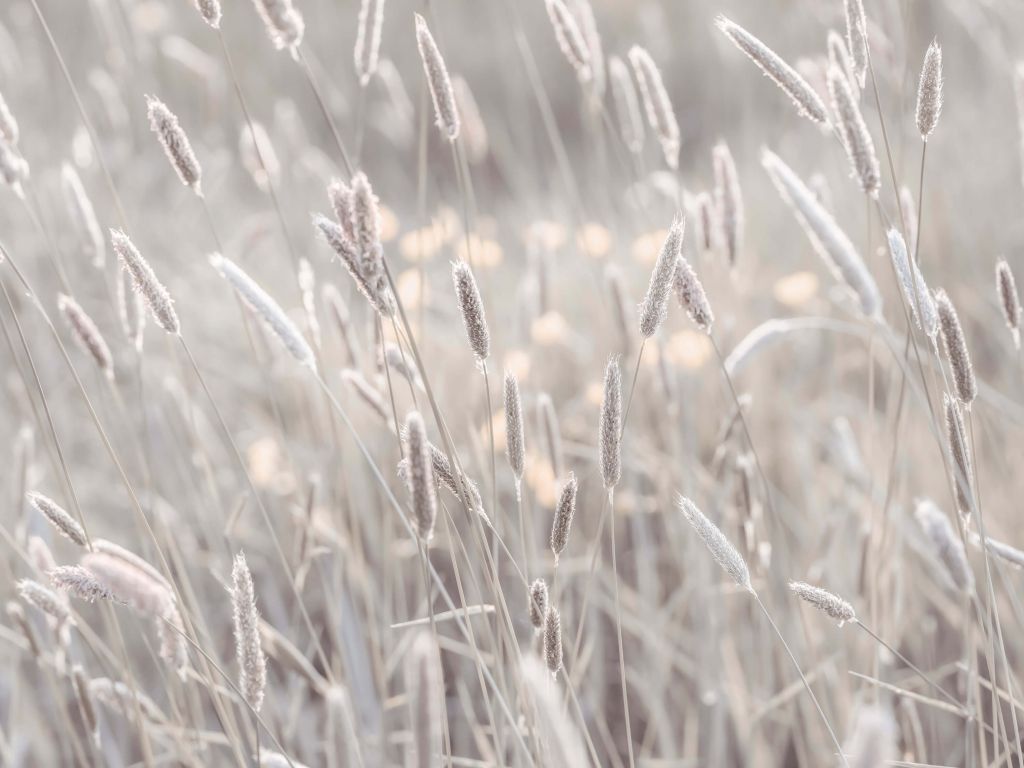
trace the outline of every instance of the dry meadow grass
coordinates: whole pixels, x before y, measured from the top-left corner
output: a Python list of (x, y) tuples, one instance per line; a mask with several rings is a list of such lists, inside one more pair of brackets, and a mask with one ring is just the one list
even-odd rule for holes
[(2, 427), (0, 764), (11, 766), (629, 767), (736, 766), (1024, 766), (1020, 494), (1024, 383), (1014, 271), (1021, 275), (1024, 123), (1024, 14), (1010, 0), (444, 0), (5, 0), (0, 6), (0, 286)]

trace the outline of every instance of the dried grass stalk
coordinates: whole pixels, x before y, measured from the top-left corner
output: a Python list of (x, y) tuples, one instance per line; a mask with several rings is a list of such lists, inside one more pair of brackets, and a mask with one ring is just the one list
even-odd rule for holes
[(812, 606), (839, 622), (840, 626), (848, 622), (856, 622), (857, 618), (854, 609), (849, 603), (833, 593), (818, 587), (813, 586), (804, 582), (790, 581), (789, 586), (790, 590), (800, 598)]
[(148, 115), (151, 129), (156, 134), (167, 156), (183, 184), (191, 188), (201, 197), (201, 169), (187, 136), (181, 127), (177, 118), (162, 101), (155, 97), (146, 95)]
[(685, 223), (683, 219), (677, 218), (673, 222), (661, 249), (651, 277), (647, 292), (640, 308), (640, 333), (646, 339), (654, 335), (667, 316), (668, 300), (675, 276), (677, 262), (681, 253)]
[(723, 16), (718, 16), (715, 22), (717, 27), (745, 54), (781, 89), (791, 98), (799, 113), (814, 122), (827, 126), (829, 122), (828, 113), (822, 100), (801, 75), (759, 39), (740, 26)]
[(264, 699), (266, 684), (266, 660), (262, 648), (253, 581), (244, 554), (240, 552), (233, 560), (231, 597), (233, 614), (234, 640), (239, 671), (239, 686), (247, 702), (255, 711), (259, 712)]
[(916, 115), (917, 127), (923, 141), (928, 141), (937, 124), (941, 113), (943, 102), (943, 95), (942, 52), (937, 40), (933, 40), (927, 49), (920, 78), (917, 98)]
[(460, 120), (447, 67), (423, 17), (416, 13), (415, 18), (417, 43), (432, 99), (435, 113), (436, 124), (444, 137), (453, 142), (458, 138), (460, 130)]
[(123, 267), (131, 276), (135, 288), (145, 300), (157, 324), (165, 331), (176, 335), (180, 333), (180, 324), (169, 294), (148, 263), (141, 255), (124, 231), (111, 229), (110, 234), (112, 245), (120, 260)]
[(110, 380), (114, 379), (113, 359), (109, 347), (92, 319), (72, 297), (64, 294), (58, 294), (58, 307), (68, 324), (78, 345), (93, 358), (102, 373)]
[(317, 366), (314, 352), (297, 327), (273, 298), (268, 294), (245, 272), (232, 261), (218, 253), (209, 256), (211, 265), (225, 278), (243, 300), (261, 319), (291, 354), (302, 364), (315, 371)]
[(1015, 347), (1020, 350), (1020, 334), (1021, 306), (1014, 276), (1006, 259), (1000, 259), (996, 265), (996, 282), (997, 292), (1005, 321), (1012, 334)]
[(70, 514), (54, 501), (48, 497), (38, 492), (29, 492), (26, 497), (30, 505), (47, 518), (60, 534), (77, 545), (84, 548), (88, 546), (87, 539), (84, 529)]
[(617, 356), (609, 360), (606, 369), (600, 419), (599, 442), (600, 468), (605, 489), (611, 492), (618, 483), (621, 476), (622, 393), (621, 388), (621, 373)]
[(922, 499), (917, 502), (915, 516), (922, 528), (935, 554), (939, 558), (956, 587), (963, 591), (970, 591), (973, 586), (973, 576), (962, 544), (947, 516), (941, 512), (933, 502), (927, 499)]
[(678, 496), (677, 503), (684, 516), (699, 536), (713, 557), (728, 575), (741, 587), (754, 593), (747, 566), (741, 555), (716, 525), (709, 520), (688, 498)]
[(677, 170), (680, 147), (680, 131), (673, 107), (663, 80), (660, 70), (648, 52), (640, 46), (634, 46), (629, 51), (628, 56), (638, 82), (648, 122), (659, 138), (666, 164), (673, 170)]
[(881, 315), (882, 301), (877, 285), (853, 244), (829, 213), (800, 179), (777, 155), (765, 149), (762, 155), (762, 163), (782, 197), (790, 206), (818, 254), (826, 263), (835, 276), (846, 284), (857, 298), (861, 312), (867, 317), (877, 317)]

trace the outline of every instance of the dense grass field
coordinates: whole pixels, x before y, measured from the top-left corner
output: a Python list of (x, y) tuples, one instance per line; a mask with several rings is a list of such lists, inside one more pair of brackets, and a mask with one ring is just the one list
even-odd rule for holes
[(0, 764), (7, 766), (573, 767), (822, 766), (1023, 766), (1024, 550), (1021, 515), (1024, 380), (1016, 274), (1023, 270), (1024, 12), (1010, 0), (98, 0), (7, 0), (0, 5), (0, 450), (6, 471), (0, 474)]

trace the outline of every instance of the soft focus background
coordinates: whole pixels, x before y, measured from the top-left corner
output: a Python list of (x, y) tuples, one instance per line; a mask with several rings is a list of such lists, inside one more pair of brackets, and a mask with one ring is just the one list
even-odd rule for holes
[[(807, 678), (850, 765), (1023, 765), (1017, 723), (1024, 615), (1016, 550), (985, 561), (977, 535), (1024, 547), (1019, 508), (1024, 372), (994, 284), (997, 258), (1023, 270), (1021, 131), (1014, 84), (1024, 15), (1015, 1), (865, 0), (872, 70), (859, 102), (883, 171), (878, 207), (862, 194), (837, 137), (809, 121), (713, 24), (721, 13), (761, 38), (828, 100), (826, 34), (848, 31), (843, 0), (590, 0), (605, 60), (643, 45), (660, 68), (681, 132), (678, 172), (668, 169), (650, 126), (638, 156), (624, 147), (613, 97), (579, 81), (559, 47), (543, 0), (386, 0), (377, 70), (363, 88), (352, 62), (360, 8), (354, 0), (293, 0), (306, 25), (298, 59), (274, 48), (252, 1), (225, 0), (220, 32), (205, 24), (191, 0), (6, 0), (0, 6), (0, 93), (21, 130), (16, 148), (31, 176), (0, 190), (2, 325), (0, 591), (7, 606), (0, 643), (0, 764), (15, 766), (253, 765), (364, 766), (839, 766), (838, 749), (765, 613), (720, 571), (677, 507), (679, 493), (693, 500), (747, 559), (757, 592)], [(64, 627), (19, 597), (19, 579), (48, 584), (47, 569), (82, 557), (24, 498), (36, 490), (85, 520), (90, 534), (137, 552), (172, 582), (190, 640), (183, 675), (160, 659), (159, 621), (138, 610), (73, 601)], [(945, 359), (916, 328), (912, 346), (879, 210), (895, 222), (899, 187), (920, 210), (919, 258), (924, 279), (956, 305), (981, 388), (968, 414), (976, 510), (966, 521), (955, 511), (942, 405)], [(313, 213), (332, 214), (325, 188), (348, 174), (321, 99), (355, 167), (366, 173), (381, 204), (381, 241), (409, 326), (378, 318), (311, 223)], [(374, 471), (409, 515), (409, 492), (396, 470), (403, 449), (393, 427), (418, 408), (433, 442), (442, 447), (440, 415), (466, 474), (478, 485), (493, 532), (443, 488), (436, 531), (424, 558)], [(810, 183), (859, 251), (885, 299), (882, 319), (865, 319), (816, 252), (760, 163), (767, 146)], [(712, 335), (696, 327), (673, 296), (668, 320), (642, 348), (635, 313), (675, 214), (687, 218), (683, 252), (701, 279), (716, 317)], [(184, 345), (149, 319), (141, 348), (128, 339), (118, 312), (120, 269), (106, 229), (123, 228), (175, 299)], [(231, 560), (243, 550), (253, 575), (268, 669), (260, 726), (239, 698), (232, 617)], [(465, 178), (435, 123), (415, 37), (414, 13), (424, 14), (452, 75), (464, 79), (476, 107), (460, 101)], [(623, 476), (614, 496), (615, 570), (597, 447), (605, 363), (617, 354), (630, 410), (623, 442)], [(234, 260), (280, 305), (315, 349), (321, 380), (296, 362), (208, 262), (215, 250)], [(735, 159), (744, 210), (743, 245), (730, 269), (717, 222), (702, 227), (696, 201), (717, 189), (711, 150), (722, 141)], [(147, 122), (147, 93), (176, 113), (202, 167), (202, 199), (181, 183)], [(451, 262), (472, 263), (492, 336), (486, 379), (470, 352), (452, 285)], [(921, 498), (932, 498), (966, 546), (975, 586), (960, 591), (914, 513)], [(541, 642), (529, 619), (527, 584), (545, 578), (561, 618), (564, 668), (553, 677), (540, 669)], [(933, 38), (942, 46), (945, 106), (924, 158), (914, 116), (922, 59)], [(506, 458), (502, 377), (517, 375), (524, 407), (526, 466), (520, 497)], [(114, 377), (107, 379), (61, 315), (58, 294), (71, 293), (110, 345)], [(799, 602), (786, 585), (795, 578), (844, 597), (882, 643)], [(95, 700), (96, 740), (75, 678), (116, 680), (152, 699), (152, 713)], [(548, 541), (557, 500), (572, 471), (579, 483), (575, 520), (557, 569)], [(98, 260), (61, 183), (65, 165), (78, 172), (103, 236)], [(424, 366), (407, 377), (412, 335)], [(261, 137), (258, 160), (239, 92)], [(453, 620), (448, 601), (475, 609)], [(609, 284), (621, 278), (624, 313)]]

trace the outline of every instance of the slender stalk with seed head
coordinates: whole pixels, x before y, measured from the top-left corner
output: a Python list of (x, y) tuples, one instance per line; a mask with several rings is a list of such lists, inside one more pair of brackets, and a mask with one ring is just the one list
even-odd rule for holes
[(964, 334), (958, 315), (949, 297), (941, 288), (935, 295), (943, 346), (952, 374), (956, 397), (964, 407), (969, 409), (978, 392), (978, 388)]
[(678, 168), (680, 146), (680, 131), (673, 107), (660, 70), (649, 53), (641, 46), (634, 46), (629, 51), (628, 56), (638, 83), (648, 122), (658, 137), (666, 163), (670, 169), (674, 170)]
[(838, 131), (861, 190), (873, 198), (877, 197), (881, 181), (879, 163), (871, 136), (846, 76), (838, 67), (833, 65), (829, 67), (827, 79)]
[(414, 410), (407, 416), (405, 428), (408, 462), (408, 482), (414, 520), (419, 537), (426, 544), (432, 537), (437, 511), (436, 492), (425, 425), (422, 416)]
[(847, 32), (847, 46), (851, 55), (857, 80), (861, 88), (865, 87), (868, 68), (869, 56), (866, 15), (863, 5), (863, 0), (844, 0)]
[(937, 336), (939, 328), (938, 312), (931, 292), (928, 288), (917, 263), (911, 264), (905, 241), (897, 228), (890, 228), (887, 234), (889, 250), (899, 283), (905, 299), (918, 326), (932, 342), (933, 346), (937, 344)]
[(74, 335), (75, 340), (82, 349), (91, 355), (99, 369), (108, 379), (113, 380), (114, 376), (113, 359), (108, 345), (93, 320), (71, 296), (60, 294), (58, 298), (58, 308), (64, 316)]
[(434, 108), (436, 125), (448, 141), (453, 142), (459, 137), (460, 122), (450, 78), (445, 62), (424, 18), (416, 13), (415, 18), (417, 43)]
[(802, 181), (778, 156), (764, 148), (762, 155), (762, 163), (780, 194), (789, 205), (811, 242), (815, 250), (826, 263), (835, 276), (846, 284), (857, 298), (861, 312), (868, 318), (881, 316), (882, 300), (876, 283), (853, 244), (834, 219)]
[(724, 240), (724, 245), (729, 266), (735, 269), (743, 244), (744, 216), (742, 195), (739, 182), (739, 177), (735, 162), (727, 144), (723, 141), (718, 143), (713, 150), (715, 181), (715, 203)]
[(299, 330), (275, 300), (268, 294), (246, 273), (232, 261), (218, 253), (210, 255), (210, 263), (227, 281), (247, 305), (255, 312), (289, 352), (302, 364), (316, 371), (316, 361), (314, 352)]
[(593, 75), (590, 63), (590, 50), (577, 21), (563, 0), (545, 0), (546, 9), (559, 47), (567, 60), (576, 72), (577, 76), (581, 83), (590, 81)]
[(360, 7), (357, 36), (354, 52), (354, 60), (361, 87), (366, 87), (375, 73), (378, 65), (385, 0), (362, 0)]
[(196, 158), (186, 134), (180, 125), (178, 119), (161, 100), (152, 96), (146, 96), (147, 107), (151, 130), (156, 134), (168, 158), (183, 184), (189, 187), (202, 198), (201, 183), (201, 168)]
[(618, 56), (612, 56), (609, 61), (608, 69), (611, 83), (611, 90), (621, 137), (627, 149), (638, 156), (643, 150), (645, 135), (637, 94), (626, 64)]
[(693, 502), (683, 496), (678, 496), (677, 503), (687, 522), (691, 525), (714, 559), (738, 586), (750, 593), (765, 616), (797, 671), (799, 676), (832, 740), (844, 766), (850, 767), (835, 734), (799, 664), (774, 621), (752, 585), (748, 568), (742, 557), (717, 526), (706, 517)]
[(575, 512), (578, 484), (574, 473), (570, 472), (569, 476), (562, 488), (557, 503), (553, 520), (550, 542), (551, 549), (554, 556), (556, 568), (560, 557), (567, 545)]
[(279, 50), (288, 49), (293, 57), (297, 57), (297, 53), (303, 37), (305, 29), (304, 19), (301, 14), (294, 8), (292, 0), (253, 0), (256, 9), (275, 48)]
[(560, 612), (550, 604), (546, 610), (543, 623), (542, 636), (543, 652), (546, 665), (552, 677), (556, 677), (562, 668), (563, 654)]
[(937, 40), (933, 40), (926, 52), (919, 83), (916, 110), (916, 124), (923, 142), (928, 141), (938, 122), (942, 110), (943, 98), (942, 52)]
[(140, 293), (145, 300), (157, 324), (168, 333), (180, 336), (180, 324), (168, 291), (158, 279), (148, 263), (123, 231), (111, 229), (110, 234), (113, 249), (117, 254), (124, 269), (131, 277), (136, 291)]
[(792, 592), (805, 602), (838, 622), (840, 627), (847, 623), (857, 625), (883, 647), (904, 663), (925, 682), (958, 707), (962, 706), (957, 698), (935, 682), (901, 653), (879, 637), (858, 618), (852, 605), (841, 597), (824, 589), (803, 582), (791, 581), (788, 586)]
[(59, 505), (51, 499), (38, 492), (29, 492), (26, 497), (31, 506), (48, 519), (60, 534), (77, 545), (84, 548), (88, 548), (88, 540), (83, 527), (66, 511)]
[(740, 26), (723, 16), (718, 16), (715, 21), (716, 26), (741, 51), (768, 77), (791, 98), (800, 115), (824, 126), (830, 125), (828, 113), (824, 103), (816, 92), (801, 75), (759, 39)]
[(1015, 347), (1020, 350), (1020, 334), (1021, 306), (1014, 276), (1006, 259), (1000, 259), (996, 265), (996, 282), (997, 294), (1006, 324), (1012, 335)]

